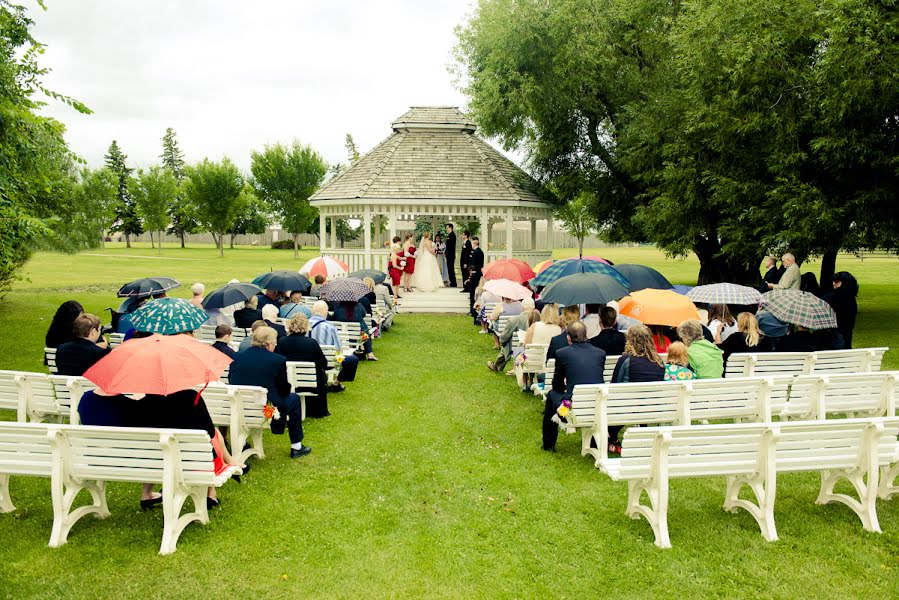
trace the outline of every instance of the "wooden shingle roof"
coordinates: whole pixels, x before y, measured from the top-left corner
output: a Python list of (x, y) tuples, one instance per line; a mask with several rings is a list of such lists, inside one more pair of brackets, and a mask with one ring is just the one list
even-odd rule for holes
[(349, 200), (367, 198), (419, 201), (424, 200), (475, 200), (532, 202), (543, 203), (536, 182), (515, 164), (475, 135), (476, 125), (455, 107), (413, 107), (393, 122), (393, 133), (342, 174), (336, 177), (310, 198), (311, 202), (327, 200)]

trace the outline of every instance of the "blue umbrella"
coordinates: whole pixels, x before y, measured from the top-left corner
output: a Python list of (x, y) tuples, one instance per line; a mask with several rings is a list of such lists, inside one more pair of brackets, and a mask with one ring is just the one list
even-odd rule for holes
[(374, 269), (362, 269), (349, 274), (348, 277), (355, 278), (362, 280), (366, 277), (371, 277), (376, 284), (381, 284), (386, 280), (387, 276), (385, 273)]
[(169, 290), (180, 286), (180, 283), (175, 279), (167, 277), (149, 277), (133, 281), (122, 286), (117, 293), (117, 297), (147, 297), (153, 295), (161, 294)]
[(205, 297), (202, 303), (204, 308), (208, 309), (223, 308), (245, 301), (259, 293), (262, 289), (254, 284), (244, 283), (230, 283), (212, 292)]
[(545, 288), (539, 298), (546, 303), (553, 303), (567, 306), (591, 303), (604, 304), (613, 300), (618, 300), (628, 294), (628, 289), (613, 277), (598, 273), (577, 273), (560, 278)]
[(679, 294), (683, 295), (687, 295), (687, 294), (693, 287), (693, 286), (678, 284), (674, 284), (671, 289)]
[(531, 284), (535, 286), (546, 286), (565, 276), (577, 273), (598, 273), (610, 276), (615, 279), (623, 286), (628, 287), (630, 283), (627, 278), (622, 275), (612, 267), (603, 263), (593, 260), (573, 258), (559, 261), (549, 266), (532, 280)]
[(294, 271), (281, 270), (262, 274), (253, 279), (252, 283), (263, 289), (279, 291), (296, 291), (307, 292), (312, 286), (311, 282), (305, 277)]
[(645, 289), (660, 289), (665, 290), (672, 289), (672, 284), (660, 273), (656, 270), (643, 265), (633, 264), (620, 264), (613, 267), (616, 270), (631, 283), (628, 287), (629, 291), (637, 291)]

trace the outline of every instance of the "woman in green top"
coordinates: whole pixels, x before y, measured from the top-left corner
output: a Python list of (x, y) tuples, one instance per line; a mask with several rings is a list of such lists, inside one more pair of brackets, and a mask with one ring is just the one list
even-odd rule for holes
[(699, 379), (710, 379), (723, 377), (723, 352), (714, 344), (704, 339), (702, 326), (698, 320), (688, 320), (680, 324), (677, 329), (678, 336), (688, 349), (689, 365)]

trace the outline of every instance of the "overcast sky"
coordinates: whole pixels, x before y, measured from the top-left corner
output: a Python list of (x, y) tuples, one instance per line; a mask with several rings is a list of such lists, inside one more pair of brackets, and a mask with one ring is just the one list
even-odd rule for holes
[(455, 29), (472, 9), (472, 0), (269, 0), (254, 2), (231, 0), (47, 0), (48, 10), (32, 9), (36, 38), (48, 46), (40, 64), (53, 70), (45, 79), (48, 88), (84, 101), (95, 113), (85, 116), (56, 102), (46, 111), (67, 125), (69, 146), (93, 166), (100, 166), (111, 139), (116, 139), (134, 166), (143, 167), (157, 162), (165, 128), (173, 126), (188, 162), (227, 155), (242, 169), (248, 168), (250, 151), (271, 143), (297, 138), (319, 150), (329, 162), (345, 162), (344, 135), (351, 132), (363, 153), (389, 135), (391, 121), (413, 105), (465, 105), (465, 98), (455, 87), (449, 69)]

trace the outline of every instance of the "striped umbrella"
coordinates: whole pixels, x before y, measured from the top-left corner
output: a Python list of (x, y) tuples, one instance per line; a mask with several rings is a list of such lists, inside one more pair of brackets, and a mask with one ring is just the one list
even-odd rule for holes
[(626, 287), (629, 287), (630, 283), (627, 279), (612, 267), (604, 263), (593, 260), (573, 258), (558, 261), (548, 267), (533, 279), (531, 283), (535, 286), (546, 286), (567, 275), (578, 273), (598, 273), (608, 275), (613, 278)]
[(131, 318), (135, 331), (155, 333), (166, 335), (195, 331), (209, 318), (206, 312), (196, 307), (185, 299), (168, 297), (149, 302), (132, 313)]
[(320, 289), (320, 297), (325, 300), (331, 302), (355, 302), (372, 291), (361, 280), (353, 278), (338, 278), (323, 285)]
[(349, 269), (348, 265), (330, 256), (322, 256), (308, 260), (299, 270), (300, 273), (306, 273), (311, 279), (317, 275), (321, 275), (328, 279), (335, 277), (346, 275)]
[(729, 283), (719, 283), (699, 286), (693, 288), (686, 294), (692, 301), (713, 304), (723, 304), (754, 305), (760, 302), (762, 295), (757, 289), (745, 286)]
[(825, 301), (810, 293), (798, 290), (788, 289), (783, 290), (775, 289), (762, 295), (760, 305), (765, 310), (781, 321), (814, 330), (837, 328), (836, 314), (830, 306)]

